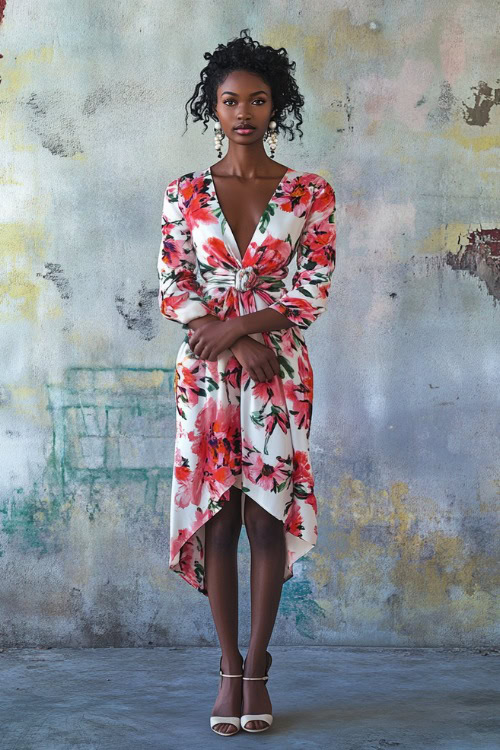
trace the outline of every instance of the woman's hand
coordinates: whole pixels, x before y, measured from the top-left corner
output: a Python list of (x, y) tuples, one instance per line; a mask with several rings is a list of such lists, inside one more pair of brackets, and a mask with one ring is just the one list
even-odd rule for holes
[(200, 323), (194, 331), (189, 335), (189, 345), (194, 354), (202, 359), (212, 361), (216, 361), (222, 352), (232, 347), (236, 340), (242, 336), (241, 331), (239, 327), (237, 318), (227, 319), (223, 321), (213, 316), (207, 316), (206, 322)]
[(278, 358), (274, 352), (267, 346), (257, 341), (250, 336), (244, 335), (238, 339), (231, 347), (231, 350), (244, 369), (248, 372), (252, 380), (256, 382), (262, 382), (271, 381), (275, 375), (279, 375), (280, 369)]

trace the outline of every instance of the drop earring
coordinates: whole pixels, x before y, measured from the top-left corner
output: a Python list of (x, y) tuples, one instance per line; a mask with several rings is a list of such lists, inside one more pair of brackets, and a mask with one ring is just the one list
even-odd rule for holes
[(222, 154), (222, 146), (221, 148), (222, 141), (225, 136), (223, 132), (221, 127), (220, 122), (217, 121), (216, 125), (214, 125), (214, 138), (215, 148), (217, 152), (218, 158), (221, 158)]
[(273, 120), (269, 121), (268, 129), (266, 135), (266, 140), (269, 144), (271, 153), (270, 154), (270, 158), (274, 158), (276, 148), (277, 140), (277, 132), (276, 134), (277, 123)]

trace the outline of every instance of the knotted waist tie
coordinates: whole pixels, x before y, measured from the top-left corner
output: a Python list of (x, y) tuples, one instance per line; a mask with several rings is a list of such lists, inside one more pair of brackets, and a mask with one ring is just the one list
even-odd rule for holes
[(247, 267), (235, 269), (228, 269), (220, 267), (210, 269), (210, 272), (203, 275), (203, 285), (208, 290), (220, 287), (233, 287), (239, 292), (245, 292), (253, 290), (269, 303), (273, 303), (274, 299), (272, 292), (279, 292), (286, 286), (282, 277), (287, 274), (287, 269), (280, 269), (277, 273), (281, 275), (260, 275), (256, 266), (247, 266)]
[[(202, 274), (203, 280), (203, 285), (209, 296), (215, 296), (213, 290), (232, 288), (241, 293), (240, 306), (247, 314), (257, 310), (258, 306), (253, 295), (244, 294), (253, 290), (269, 306), (281, 296), (281, 290), (286, 287), (284, 280), (289, 270), (285, 267), (276, 270), (274, 275), (263, 275), (259, 274), (256, 266), (248, 266), (243, 268), (229, 269), (220, 267), (212, 268)], [(268, 332), (262, 332), (263, 341), (272, 349), (272, 344)]]

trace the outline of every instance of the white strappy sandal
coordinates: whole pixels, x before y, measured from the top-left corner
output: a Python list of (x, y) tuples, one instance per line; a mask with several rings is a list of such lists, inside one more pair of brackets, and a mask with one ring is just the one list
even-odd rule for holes
[[(241, 728), (248, 732), (260, 732), (268, 730), (273, 722), (273, 718), (272, 714), (262, 713), (264, 714), (250, 714), (241, 716)], [(266, 651), (267, 662), (265, 676), (263, 677), (243, 677), (243, 680), (261, 680), (268, 681), (268, 673), (271, 666), (272, 660), (271, 654)], [(266, 727), (259, 729), (251, 729), (244, 726), (251, 721), (260, 721), (258, 720), (268, 722)]]
[[(232, 736), (238, 733), (241, 727), (240, 722), (240, 717), (228, 716), (210, 716), (210, 726), (215, 733), (222, 736)], [(231, 724), (236, 727), (236, 732), (223, 732), (214, 728), (216, 725), (221, 723), (226, 724)], [(242, 677), (243, 674), (236, 675), (224, 674), (222, 671), (222, 657), (221, 655), (219, 674), (223, 677)]]

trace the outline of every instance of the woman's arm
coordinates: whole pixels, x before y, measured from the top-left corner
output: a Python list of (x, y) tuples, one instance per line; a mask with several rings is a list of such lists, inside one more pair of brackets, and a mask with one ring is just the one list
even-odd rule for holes
[(168, 184), (164, 194), (162, 218), (162, 239), (158, 259), (158, 271), (159, 287), (158, 300), (161, 313), (166, 319), (182, 324), (185, 329), (195, 320), (202, 320), (213, 317), (208, 306), (203, 302), (204, 290), (197, 280), (196, 273), (197, 260), (189, 228), (181, 209), (181, 196), (178, 177)]
[[(281, 323), (281, 314), (289, 323), (305, 330), (325, 311), (333, 274), (336, 263), (336, 228), (335, 217), (336, 201), (333, 187), (323, 178), (318, 176), (310, 209), (299, 240), (297, 256), (297, 269), (292, 280), (292, 289), (284, 291), (280, 298), (273, 303), (266, 309), (241, 317), (241, 325), (244, 333), (252, 333), (290, 327)], [(278, 316), (272, 315), (275, 311)]]
[(325, 310), (333, 273), (336, 263), (335, 193), (331, 185), (323, 177), (318, 177), (314, 190), (314, 196), (298, 243), (297, 260), (297, 269), (292, 280), (292, 289), (284, 291), (282, 295), (266, 309), (216, 322), (203, 324), (190, 338), (190, 345), (195, 354), (205, 359), (216, 359), (220, 352), (232, 346), (240, 338), (245, 335), (283, 329), (295, 326), (301, 329), (307, 329)]

